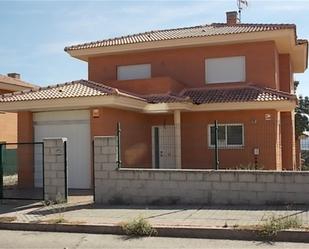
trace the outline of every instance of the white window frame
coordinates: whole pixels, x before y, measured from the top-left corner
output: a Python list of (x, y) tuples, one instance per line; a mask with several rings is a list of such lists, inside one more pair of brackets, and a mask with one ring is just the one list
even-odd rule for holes
[[(151, 64), (149, 63), (146, 63), (142, 64), (138, 64), (122, 65), (118, 65), (117, 68), (116, 72), (117, 74), (117, 80), (133, 80), (143, 79), (147, 79), (151, 78), (151, 69), (152, 71)], [(149, 67), (149, 75), (145, 76), (132, 77), (126, 78), (122, 78), (120, 79), (120, 72), (121, 68), (127, 68), (128, 71), (130, 67), (132, 69), (139, 67), (139, 66), (143, 66), (147, 67), (147, 70)], [(147, 71), (148, 73), (148, 70)]]
[[(218, 148), (221, 149), (229, 149), (231, 148), (236, 149), (240, 149), (244, 148), (245, 145), (244, 140), (244, 133), (245, 135), (244, 128), (244, 124), (240, 123), (221, 123), (217, 125), (220, 126), (224, 126), (225, 128), (225, 132), (226, 136), (224, 144), (222, 144), (218, 143)], [(228, 145), (227, 142), (227, 127), (229, 126), (241, 126), (242, 128), (242, 144), (240, 145)], [(215, 145), (212, 145), (211, 142), (211, 127), (212, 127), (216, 126), (213, 124), (209, 124), (208, 127), (208, 147), (213, 149), (214, 147), (215, 149)]]
[[(206, 58), (205, 61), (205, 83), (208, 84), (215, 84), (226, 83), (241, 82), (245, 82), (246, 80), (246, 57), (241, 55), (239, 56), (222, 57)], [(239, 58), (243, 61), (242, 70), (242, 79), (238, 80), (228, 80), (230, 79), (222, 80), (211, 80), (211, 82), (208, 78), (209, 74), (208, 73), (208, 62), (212, 60), (218, 60), (220, 63), (220, 60), (224, 61), (226, 59), (236, 59), (234, 58)]]

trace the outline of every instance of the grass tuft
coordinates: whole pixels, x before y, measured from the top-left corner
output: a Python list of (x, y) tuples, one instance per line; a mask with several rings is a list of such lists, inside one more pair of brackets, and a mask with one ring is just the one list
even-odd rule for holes
[(290, 216), (286, 217), (282, 216), (274, 216), (274, 215), (269, 218), (265, 220), (263, 224), (260, 227), (260, 235), (265, 239), (269, 240), (274, 239), (279, 231), (285, 230), (293, 228), (300, 228), (302, 227), (302, 223), (297, 216)]
[(68, 222), (63, 216), (59, 216), (59, 217), (51, 219), (46, 220), (45, 222), (49, 224), (55, 224), (68, 223)]
[(157, 235), (157, 233), (156, 229), (154, 229), (148, 221), (142, 217), (138, 217), (128, 222), (126, 222), (122, 224), (122, 228), (125, 233), (130, 236), (134, 236), (138, 237), (143, 236), (153, 236)]

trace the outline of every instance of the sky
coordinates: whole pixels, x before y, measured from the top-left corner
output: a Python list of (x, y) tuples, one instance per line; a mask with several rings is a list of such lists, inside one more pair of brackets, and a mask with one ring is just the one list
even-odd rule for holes
[[(43, 1), (8, 1), (0, 0), (0, 74), (6, 74), (10, 72), (17, 72), (21, 74), (23, 80), (42, 86), (80, 79), (87, 79), (87, 63), (71, 57), (63, 50), (65, 46), (135, 33), (153, 30), (208, 24), (214, 22), (225, 22), (225, 11), (237, 10), (236, 0), (154, 0), (90, 1)], [(248, 0), (249, 5), (242, 13), (242, 23), (295, 23), (297, 27), (298, 38), (309, 39), (309, 0)], [(298, 90), (298, 94), (309, 96), (309, 69), (303, 74), (295, 74), (295, 80), (301, 81)]]

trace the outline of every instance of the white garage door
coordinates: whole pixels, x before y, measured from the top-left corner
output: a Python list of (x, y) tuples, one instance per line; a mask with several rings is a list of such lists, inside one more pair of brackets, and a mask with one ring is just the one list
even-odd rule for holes
[[(90, 130), (89, 111), (87, 110), (77, 111), (63, 111), (43, 112), (35, 113), (33, 118), (34, 124), (35, 141), (39, 142), (48, 137), (63, 137), (67, 138), (68, 171), (68, 187), (78, 189), (89, 189), (91, 186), (91, 145)], [(42, 186), (41, 169), (38, 164), (35, 170), (35, 186)]]

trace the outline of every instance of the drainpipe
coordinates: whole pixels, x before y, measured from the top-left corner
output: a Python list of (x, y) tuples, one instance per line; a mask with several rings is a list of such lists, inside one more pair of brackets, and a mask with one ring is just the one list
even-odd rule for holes
[(175, 135), (175, 155), (176, 167), (177, 169), (181, 169), (182, 168), (181, 163), (181, 115), (180, 110), (175, 110), (174, 113), (174, 117)]

